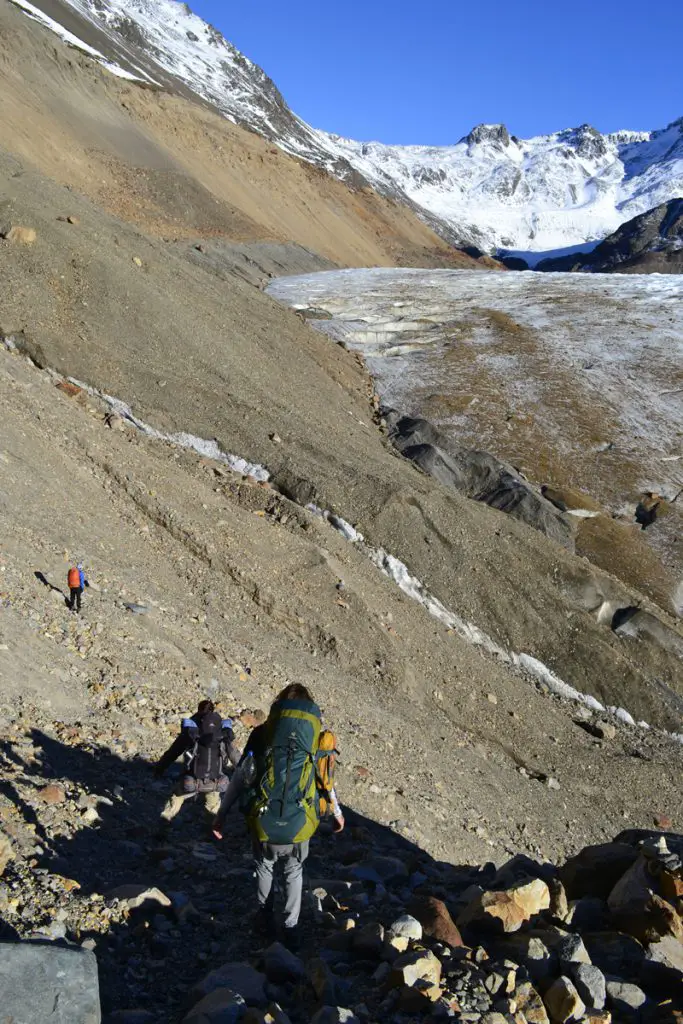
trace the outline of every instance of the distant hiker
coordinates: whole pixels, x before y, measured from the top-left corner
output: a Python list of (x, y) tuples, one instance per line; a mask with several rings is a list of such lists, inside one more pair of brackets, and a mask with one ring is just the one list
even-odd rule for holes
[(182, 720), (180, 733), (156, 765), (155, 775), (160, 778), (171, 764), (181, 756), (185, 757), (184, 771), (165, 806), (160, 817), (169, 823), (178, 813), (185, 801), (200, 794), (204, 795), (206, 807), (210, 814), (215, 815), (220, 807), (221, 797), (228, 788), (229, 780), (225, 772), (228, 762), (236, 766), (240, 759), (240, 752), (235, 743), (232, 722), (221, 717), (211, 700), (202, 700), (194, 716)]
[(78, 563), (78, 565), (69, 569), (67, 577), (67, 582), (70, 592), (68, 606), (70, 610), (80, 613), (81, 609), (81, 601), (84, 588), (90, 585), (85, 577), (82, 563)]
[(245, 813), (253, 843), (256, 866), (258, 904), (264, 926), (272, 925), (274, 906), (274, 873), (277, 862), (283, 863), (285, 881), (285, 933), (290, 944), (295, 937), (301, 909), (303, 885), (303, 865), (308, 855), (310, 840), (317, 830), (322, 816), (329, 813), (335, 818), (335, 831), (343, 830), (344, 819), (333, 785), (333, 776), (336, 742), (333, 734), (322, 729), (321, 713), (305, 686), (293, 684), (283, 690), (272, 705), (267, 721), (253, 730), (249, 737), (241, 763), (214, 823), (215, 834), (219, 836), (226, 813), (238, 798)]

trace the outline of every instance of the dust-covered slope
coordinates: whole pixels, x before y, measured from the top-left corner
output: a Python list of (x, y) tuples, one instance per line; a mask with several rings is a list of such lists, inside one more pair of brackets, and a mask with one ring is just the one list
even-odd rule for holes
[[(305, 681), (319, 701), (342, 749), (336, 780), (349, 825), (341, 838), (315, 837), (308, 878), (321, 880), (362, 915), (373, 911), (385, 887), (346, 886), (363, 870), (400, 868), (401, 887), (386, 879), (391, 912), (409, 884), (455, 882), (491, 882), (497, 866), (517, 854), (559, 862), (585, 844), (603, 841), (624, 827), (648, 827), (660, 813), (681, 821), (681, 744), (555, 697), (475, 650), (434, 620), (328, 523), (274, 491), (243, 480), (220, 462), (145, 436), (129, 423), (109, 420), (102, 401), (72, 391), (22, 358), (1, 350), (0, 529), (0, 823), (0, 939), (42, 939), (34, 948), (48, 958), (63, 939), (95, 951), (103, 1012), (123, 1011), (159, 1024), (182, 1019), (193, 990), (208, 971), (229, 962), (241, 965), (231, 985), (241, 991), (269, 940), (255, 929), (252, 868), (247, 833), (238, 813), (229, 818), (221, 846), (209, 842), (202, 804), (187, 805), (173, 827), (160, 834), (159, 814), (175, 780), (154, 781), (150, 767), (177, 733), (181, 719), (207, 694), (233, 719), (242, 746), (252, 720), (241, 712), (266, 707), (286, 681)], [(66, 570), (75, 559), (83, 559), (89, 583), (80, 617), (65, 608)], [(329, 918), (323, 924), (308, 892), (301, 921), (307, 959), (327, 942)], [(287, 985), (274, 991), (295, 1024), (310, 1021), (308, 992)], [(132, 912), (127, 901), (155, 886), (140, 912)]]
[[(15, 197), (6, 214), (15, 224), (31, 226), (38, 235), (31, 245), (8, 241), (0, 244), (0, 269), (4, 286), (1, 327), (7, 333), (23, 331), (37, 360), (128, 402), (136, 414), (159, 428), (217, 439), (223, 448), (267, 467), (280, 487), (303, 504), (313, 501), (358, 525), (370, 543), (395, 555), (445, 606), (513, 652), (534, 655), (582, 692), (592, 692), (606, 704), (626, 706), (636, 717), (678, 728), (681, 661), (647, 638), (625, 642), (596, 617), (603, 598), (628, 607), (643, 599), (527, 528), (446, 491), (397, 458), (374, 425), (368, 399), (368, 380), (353, 358), (241, 279), (218, 280), (211, 269), (103, 214), (88, 201), (12, 163), (4, 171)], [(664, 692), (649, 685), (653, 675), (664, 684)], [(78, 224), (56, 219), (70, 215)], [(274, 432), (284, 443), (273, 444)]]
[[(205, 693), (214, 694), (226, 712), (266, 705), (288, 678), (308, 683), (343, 740), (344, 756), (339, 783), (345, 801), (386, 824), (406, 818), (402, 829), (433, 851), (456, 857), (483, 857), (488, 849), (512, 852), (520, 847), (519, 824), (526, 821), (531, 851), (540, 843), (551, 857), (617, 827), (624, 810), (632, 824), (646, 824), (654, 800), (676, 813), (680, 800), (666, 758), (680, 759), (680, 745), (658, 734), (624, 726), (614, 747), (600, 748), (572, 719), (591, 720), (590, 710), (560, 699), (445, 628), (327, 522), (276, 491), (242, 479), (218, 461), (145, 435), (125, 421), (108, 421), (102, 400), (63, 390), (55, 376), (6, 351), (0, 351), (0, 389), (5, 425), (0, 449), (2, 476), (2, 628), (0, 712), (5, 725), (22, 715), (37, 728), (79, 720), (93, 737), (120, 736), (119, 753), (154, 757), (177, 726), (177, 715)], [(90, 581), (81, 619), (68, 613), (64, 601), (66, 568), (82, 558)], [(381, 793), (354, 781), (356, 763), (368, 767)], [(474, 801), (486, 832), (471, 834), (468, 806)], [(623, 748), (649, 749), (651, 760), (624, 759)], [(542, 785), (548, 775), (560, 780), (560, 791)], [(590, 760), (577, 776), (576, 758)], [(564, 815), (573, 821), (571, 836), (565, 830)], [(281, 447), (294, 444), (283, 429)], [(535, 806), (525, 807), (530, 785)]]
[(0, 54), (0, 116), (3, 126), (3, 147), (14, 156), (94, 200), (122, 218), (171, 241), (179, 238), (199, 241), (207, 237), (240, 241), (296, 242), (337, 264), (364, 265), (456, 261), (456, 265), (476, 265), (453, 251), (411, 212), (368, 189), (356, 193), (324, 171), (287, 155), (262, 138), (232, 124), (211, 108), (170, 92), (122, 80), (76, 50), (57, 41), (53, 33), (23, 16), (14, 5), (2, 2), (0, 16), (4, 45)]

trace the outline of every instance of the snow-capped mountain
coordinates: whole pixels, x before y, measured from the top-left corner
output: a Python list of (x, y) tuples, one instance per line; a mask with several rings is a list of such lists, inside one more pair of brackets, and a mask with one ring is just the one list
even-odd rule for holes
[(625, 132), (603, 135), (588, 125), (526, 140), (510, 136), (504, 125), (480, 125), (454, 146), (437, 148), (384, 146), (332, 139), (337, 151), (376, 186), (385, 190), (394, 182), (415, 202), (454, 227), (471, 233), (481, 246), (533, 251), (560, 249), (603, 238), (632, 217), (683, 193), (683, 118), (657, 132)]
[[(602, 239), (627, 220), (673, 198), (683, 197), (683, 117), (658, 132), (625, 131), (604, 135), (587, 125), (525, 140), (510, 135), (504, 125), (479, 125), (457, 143), (448, 147), (402, 146), (357, 142), (314, 129), (291, 111), (272, 80), (212, 27), (176, 0), (62, 0), (68, 9), (73, 44), (73, 12), (81, 15), (84, 39), (94, 30), (108, 41), (107, 66), (117, 65), (124, 73), (168, 85), (169, 76), (220, 110), (226, 117), (270, 139), (286, 152), (322, 167), (355, 188), (369, 183), (382, 193), (409, 204), (449, 239), (489, 249), (546, 252)], [(28, 12), (41, 17), (43, 0), (12, 0)], [(53, 0), (46, 23), (57, 17)]]

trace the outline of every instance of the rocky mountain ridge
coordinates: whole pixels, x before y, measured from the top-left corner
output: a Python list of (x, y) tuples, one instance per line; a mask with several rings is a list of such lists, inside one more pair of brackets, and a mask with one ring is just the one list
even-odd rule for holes
[[(357, 189), (369, 184), (385, 195), (408, 204), (452, 243), (475, 245), (483, 250), (545, 251), (573, 247), (606, 237), (624, 221), (683, 194), (683, 118), (658, 131), (620, 131), (604, 135), (588, 124), (525, 140), (515, 137), (502, 125), (479, 125), (452, 147), (400, 146), (350, 140), (313, 128), (292, 112), (273, 81), (211, 26), (192, 13), (188, 6), (171, 0), (38, 0), (38, 8), (107, 52), (106, 56), (130, 76), (171, 88), (181, 87), (217, 108), (225, 117), (262, 135), (287, 152), (321, 168)], [(25, 10), (33, 8), (26, 0), (13, 0)]]
[(555, 259), (543, 260), (536, 265), (536, 270), (556, 272), (585, 270), (601, 272), (640, 273), (646, 272), (679, 273), (683, 270), (683, 199), (674, 199), (631, 219), (610, 235), (589, 253), (579, 253)]

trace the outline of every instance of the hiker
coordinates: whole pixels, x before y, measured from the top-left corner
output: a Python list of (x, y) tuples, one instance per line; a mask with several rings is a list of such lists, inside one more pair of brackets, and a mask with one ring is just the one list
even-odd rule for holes
[(333, 785), (333, 776), (336, 742), (332, 733), (322, 729), (321, 713), (305, 686), (293, 683), (282, 691), (272, 705), (266, 722), (254, 729), (250, 735), (240, 764), (213, 825), (214, 833), (220, 839), (223, 821), (228, 810), (238, 799), (245, 813), (253, 844), (256, 866), (258, 906), (262, 925), (272, 927), (274, 908), (274, 872), (277, 863), (282, 863), (285, 877), (285, 934), (290, 945), (295, 945), (303, 892), (303, 865), (308, 855), (310, 840), (317, 830), (322, 815), (331, 814), (335, 821), (335, 832), (344, 829), (344, 819)]
[(200, 794), (204, 795), (206, 807), (211, 815), (215, 815), (220, 808), (221, 796), (227, 791), (229, 780), (224, 770), (228, 761), (235, 767), (239, 762), (241, 754), (235, 743), (232, 723), (229, 719), (223, 720), (211, 700), (201, 700), (194, 716), (182, 720), (181, 730), (171, 746), (160, 759), (155, 768), (155, 777), (161, 778), (169, 766), (183, 754), (185, 758), (185, 768), (162, 812), (161, 818), (168, 823), (176, 816), (185, 801)]
[(67, 582), (70, 592), (68, 604), (69, 609), (78, 613), (81, 611), (81, 601), (84, 587), (89, 587), (89, 583), (84, 574), (83, 564), (79, 562), (76, 567), (69, 568), (67, 578)]

